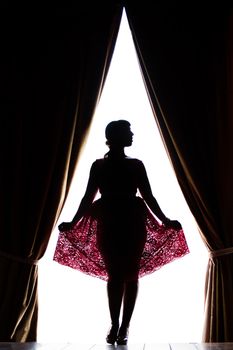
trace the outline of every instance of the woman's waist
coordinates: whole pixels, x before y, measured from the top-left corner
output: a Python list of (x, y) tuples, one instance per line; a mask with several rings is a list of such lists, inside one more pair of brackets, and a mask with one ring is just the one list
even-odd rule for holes
[(146, 206), (143, 199), (135, 194), (131, 194), (125, 195), (119, 194), (115, 196), (103, 195), (98, 199), (94, 202), (91, 208), (92, 214), (98, 217), (107, 216), (108, 218), (115, 217), (119, 219), (129, 215), (135, 217), (139, 216), (139, 217), (143, 216), (144, 217), (146, 213)]
[(119, 192), (108, 192), (104, 193), (101, 193), (101, 199), (105, 200), (120, 200), (135, 199), (137, 197), (135, 193)]
[(139, 206), (141, 207), (145, 207), (145, 204), (143, 199), (139, 196), (135, 194), (131, 193), (114, 193), (116, 194), (110, 193), (112, 194), (103, 194), (99, 199), (100, 203), (105, 207), (109, 208), (109, 210), (119, 208), (117, 209), (123, 210), (128, 207), (134, 208)]

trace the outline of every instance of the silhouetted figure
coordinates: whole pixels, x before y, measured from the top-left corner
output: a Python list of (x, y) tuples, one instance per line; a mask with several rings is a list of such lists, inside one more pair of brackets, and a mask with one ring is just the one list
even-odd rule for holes
[[(132, 145), (133, 135), (128, 121), (118, 120), (108, 124), (105, 131), (109, 151), (102, 159), (98, 159), (92, 164), (86, 192), (72, 221), (60, 224), (59, 228), (60, 232), (54, 258), (58, 262), (97, 277), (107, 280), (107, 289), (110, 315), (112, 324), (106, 339), (109, 344), (127, 344), (129, 327), (137, 296), (138, 288), (138, 278), (154, 271), (167, 263), (188, 253), (188, 247), (179, 221), (169, 219), (164, 215), (152, 193), (146, 171), (142, 161), (125, 155), (124, 148)], [(119, 324), (120, 311), (123, 304), (122, 323)], [(94, 201), (98, 189), (102, 197)], [(137, 195), (138, 190), (141, 196)]]

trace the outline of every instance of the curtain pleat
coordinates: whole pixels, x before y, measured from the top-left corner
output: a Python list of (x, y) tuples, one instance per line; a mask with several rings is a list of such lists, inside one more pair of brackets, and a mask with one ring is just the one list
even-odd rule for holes
[[(43, 256), (52, 230), (61, 211), (70, 186), (82, 144), (88, 132), (90, 123), (104, 84), (119, 27), (122, 9), (121, 1), (107, 1), (100, 1), (95, 5), (83, 2), (58, 4), (52, 7), (32, 4), (1, 4), (0, 18), (1, 52), (0, 62), (1, 116), (0, 160), (1, 164), (0, 181), (1, 191), (0, 206), (0, 341), (36, 341), (37, 311), (37, 261)], [(233, 87), (233, 40), (232, 9), (223, 2), (220, 6), (210, 2), (190, 4), (180, 4), (158, 0), (154, 4), (147, 0), (142, 3), (126, 0), (125, 5), (147, 90), (157, 122), (175, 170), (180, 185), (189, 206), (199, 226), (202, 237), (211, 254), (206, 277), (206, 317), (202, 341), (232, 341), (233, 315), (231, 305), (233, 289), (232, 271), (233, 187), (233, 149), (232, 145), (233, 119), (232, 91)]]
[(62, 2), (53, 6), (33, 3), (24, 4), (20, 3), (12, 5), (2, 4), (0, 13), (1, 45), (0, 71), (1, 75), (1, 119), (0, 158), (1, 162), (0, 183), (1, 189), (0, 212), (0, 341), (16, 341), (20, 342), (36, 340), (37, 315), (37, 261), (43, 256), (52, 230), (60, 213), (69, 189), (80, 150), (86, 135), (97, 103), (101, 93), (110, 62), (121, 18), (122, 8), (116, 1), (99, 1), (98, 3)]
[[(203, 342), (220, 342), (233, 341), (233, 321), (232, 300), (233, 282), (232, 275), (233, 267), (232, 250), (233, 244), (232, 227), (233, 207), (232, 203), (233, 193), (233, 151), (232, 136), (233, 132), (232, 97), (233, 87), (232, 64), (233, 60), (232, 49), (232, 8), (225, 2), (217, 5), (211, 2), (182, 3), (162, 1), (151, 3), (147, 1), (142, 4), (126, 0), (125, 5), (149, 99), (179, 183), (188, 204), (198, 224), (201, 235), (209, 251), (214, 253), (210, 257), (206, 278), (205, 321), (203, 335)], [(228, 248), (228, 254), (220, 255), (224, 248)]]

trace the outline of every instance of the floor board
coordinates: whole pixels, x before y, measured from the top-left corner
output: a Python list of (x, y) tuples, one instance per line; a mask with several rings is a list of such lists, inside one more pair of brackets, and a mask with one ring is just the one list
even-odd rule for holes
[(203, 343), (195, 344), (196, 346), (196, 350), (233, 350), (233, 341), (232, 343), (228, 343), (226, 342), (224, 343)]
[(50, 343), (46, 344), (33, 342), (19, 343), (12, 342), (10, 343), (4, 342), (0, 342), (0, 350), (114, 350), (118, 349), (119, 350), (233, 350), (233, 343), (163, 343), (133, 344), (129, 344), (125, 346), (116, 346), (105, 344), (80, 344), (76, 343), (72, 344), (62, 344)]

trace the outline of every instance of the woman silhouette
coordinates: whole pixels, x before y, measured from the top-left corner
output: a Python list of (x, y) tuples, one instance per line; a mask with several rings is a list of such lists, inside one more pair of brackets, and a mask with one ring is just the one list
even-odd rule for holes
[[(142, 161), (125, 155), (124, 148), (132, 145), (133, 137), (129, 122), (124, 120), (119, 120), (108, 123), (105, 132), (109, 151), (104, 157), (93, 162), (85, 194), (75, 215), (71, 222), (64, 222), (59, 225), (60, 232), (54, 256), (54, 260), (60, 263), (82, 271), (90, 275), (107, 280), (107, 287), (108, 301), (111, 320), (111, 327), (107, 335), (106, 342), (112, 344), (116, 342), (120, 345), (127, 344), (129, 327), (136, 300), (138, 289), (138, 278), (156, 270), (165, 264), (188, 253), (188, 248), (182, 228), (178, 221), (169, 219), (164, 215), (152, 193), (146, 171)], [(119, 326), (119, 315), (123, 303), (122, 321)], [(94, 200), (98, 189), (101, 195), (100, 199)], [(138, 190), (142, 196), (136, 195)]]

